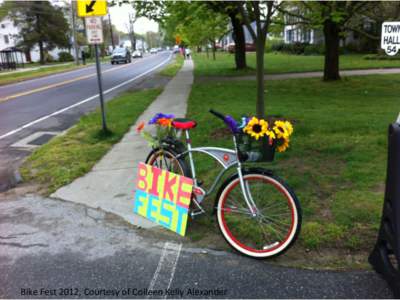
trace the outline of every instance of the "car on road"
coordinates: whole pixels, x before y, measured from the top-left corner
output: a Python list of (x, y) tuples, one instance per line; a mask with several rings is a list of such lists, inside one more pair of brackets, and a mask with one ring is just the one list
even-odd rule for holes
[(121, 47), (118, 47), (114, 49), (111, 56), (111, 64), (119, 64), (120, 62), (129, 63), (131, 62), (131, 55), (129, 50), (125, 48)]
[(139, 50), (135, 50), (132, 54), (132, 58), (143, 58), (143, 53), (140, 51)]
[(150, 50), (150, 54), (156, 54), (158, 52), (157, 48), (151, 48)]

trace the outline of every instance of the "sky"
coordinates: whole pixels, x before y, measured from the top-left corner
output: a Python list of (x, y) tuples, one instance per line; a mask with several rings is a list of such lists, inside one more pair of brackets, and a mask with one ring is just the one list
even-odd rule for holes
[[(126, 26), (129, 21), (129, 13), (132, 13), (134, 10), (130, 4), (124, 4), (120, 6), (109, 7), (109, 11), (111, 14), (111, 21), (114, 26), (119, 30), (124, 32), (128, 32)], [(158, 30), (158, 24), (155, 22), (144, 17), (140, 17), (134, 24), (134, 29), (136, 33), (143, 34), (148, 31), (152, 31), (157, 32)]]

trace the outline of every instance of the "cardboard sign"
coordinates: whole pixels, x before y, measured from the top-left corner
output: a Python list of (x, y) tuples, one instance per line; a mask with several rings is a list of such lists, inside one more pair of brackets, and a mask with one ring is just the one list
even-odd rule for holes
[(183, 236), (185, 235), (188, 217), (188, 213), (193, 185), (193, 179), (182, 176), (157, 168), (153, 166), (140, 163), (138, 167), (137, 179), (134, 203), (134, 212)]
[(78, 0), (77, 3), (77, 13), (79, 17), (102, 16), (103, 16), (107, 14), (107, 1), (105, 0)]
[(102, 21), (101, 17), (87, 17), (89, 18), (85, 18), (86, 31), (86, 35), (88, 43), (91, 44), (99, 44), (103, 43), (103, 32)]
[(382, 24), (381, 37), (381, 48), (385, 50), (386, 54), (392, 56), (396, 55), (399, 50), (400, 42), (400, 22), (385, 22)]

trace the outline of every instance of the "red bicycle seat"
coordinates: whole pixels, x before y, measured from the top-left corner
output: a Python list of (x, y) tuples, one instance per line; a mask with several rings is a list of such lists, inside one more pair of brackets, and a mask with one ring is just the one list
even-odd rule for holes
[(177, 118), (172, 121), (172, 126), (177, 129), (185, 130), (194, 128), (198, 125), (197, 124), (194, 120), (190, 120), (185, 118)]

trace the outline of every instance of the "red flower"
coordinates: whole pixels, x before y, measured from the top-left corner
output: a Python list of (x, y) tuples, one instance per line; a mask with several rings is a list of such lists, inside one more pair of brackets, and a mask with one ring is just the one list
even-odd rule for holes
[(145, 124), (146, 123), (142, 122), (136, 127), (136, 132), (139, 133), (143, 130)]

